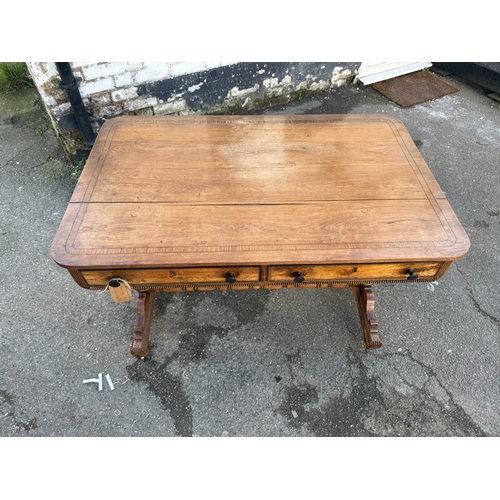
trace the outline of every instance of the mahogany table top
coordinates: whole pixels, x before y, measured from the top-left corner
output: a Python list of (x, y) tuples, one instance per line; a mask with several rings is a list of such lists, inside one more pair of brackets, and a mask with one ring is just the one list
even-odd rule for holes
[(51, 253), (57, 263), (70, 269), (135, 268), (158, 268), (175, 265), (192, 266), (345, 263), (377, 263), (405, 261), (453, 261), (463, 256), (469, 248), (468, 237), (406, 129), (400, 121), (388, 115), (216, 116), (119, 117), (104, 122), (53, 242)]

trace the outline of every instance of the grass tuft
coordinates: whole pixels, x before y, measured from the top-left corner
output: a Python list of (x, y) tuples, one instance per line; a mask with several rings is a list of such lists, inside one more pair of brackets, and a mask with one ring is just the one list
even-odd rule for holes
[(25, 87), (34, 87), (34, 85), (25, 62), (0, 62), (0, 90), (9, 91), (7, 90), (17, 89)]

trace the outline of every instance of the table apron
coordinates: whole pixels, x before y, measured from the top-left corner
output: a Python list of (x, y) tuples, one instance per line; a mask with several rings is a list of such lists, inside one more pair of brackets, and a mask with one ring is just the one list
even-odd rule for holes
[(402, 262), (404, 263), (307, 265), (286, 265), (195, 267), (191, 268), (177, 267), (154, 269), (124, 269), (70, 270), (71, 275), (81, 287), (93, 289), (104, 289), (112, 278), (121, 278), (136, 290), (152, 289), (169, 291), (197, 289), (203, 290), (216, 289), (278, 288), (285, 287), (309, 288), (320, 286), (345, 286), (379, 282), (388, 283), (434, 281), (444, 274), (451, 262)]

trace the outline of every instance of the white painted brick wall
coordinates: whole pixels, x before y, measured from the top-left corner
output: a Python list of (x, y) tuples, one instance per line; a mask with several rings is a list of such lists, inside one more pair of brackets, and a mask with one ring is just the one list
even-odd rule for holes
[(118, 74), (113, 76), (115, 83), (115, 87), (118, 88), (125, 87), (129, 87), (133, 85), (133, 74), (131, 73), (121, 73), (123, 74)]
[(27, 63), (30, 73), (38, 87), (39, 87), (48, 82), (52, 76), (56, 75), (57, 73), (54, 63), (41, 63), (29, 62)]
[[(159, 104), (157, 100), (137, 99), (136, 85), (158, 81), (214, 68), (234, 63), (228, 62), (151, 62), (147, 63), (139, 62), (71, 62), (75, 77), (80, 77), (79, 89), (83, 99), (90, 99), (93, 104), (94, 113), (99, 106), (106, 106), (112, 102), (116, 104), (111, 107), (106, 107), (107, 112), (113, 110), (115, 114), (120, 114), (123, 110), (132, 111)], [(28, 67), (48, 110), (56, 119), (62, 114), (67, 112), (67, 106), (60, 106), (55, 95), (60, 92), (55, 85), (50, 85), (50, 80), (59, 81), (59, 76), (54, 62), (39, 63), (29, 62)], [(178, 105), (167, 105), (164, 110), (181, 108), (184, 110), (186, 105), (185, 101)], [(96, 99), (94, 94), (101, 94), (109, 91), (109, 97), (100, 96)], [(121, 109), (117, 105), (121, 100), (123, 104)], [(104, 109), (98, 115), (105, 116)]]
[(138, 98), (133, 100), (129, 100), (125, 101), (124, 106), (125, 111), (132, 111), (145, 108), (152, 107), (158, 104), (158, 99), (154, 97), (147, 98), (143, 97)]
[(111, 104), (111, 97), (110, 95), (107, 91), (106, 93), (96, 94), (91, 97), (91, 98), (93, 105), (101, 107)]
[(86, 80), (82, 81), (79, 85), (80, 92), (83, 97), (89, 97), (93, 94), (105, 91), (106, 90), (113, 90), (115, 87), (115, 83), (113, 77), (107, 77), (94, 80)]
[(144, 68), (134, 73), (134, 84), (139, 84), (151, 82), (198, 72), (213, 68), (230, 64), (235, 64), (230, 62), (207, 63), (187, 62), (189, 63), (179, 62), (173, 63), (147, 63)]
[(98, 119), (105, 118), (111, 116), (117, 116), (122, 114), (123, 112), (123, 107), (119, 105), (110, 105), (112, 106), (107, 106), (98, 108), (94, 113), (94, 118), (100, 120)]
[[(84, 79), (89, 81), (94, 80), (98, 80), (102, 78), (115, 76), (118, 75), (129, 74), (140, 70), (144, 67), (144, 63), (107, 62), (108, 63), (80, 63), (82, 68)], [(75, 63), (75, 67), (79, 64), (79, 63)]]
[(138, 96), (137, 95), (136, 87), (130, 87), (126, 88), (122, 88), (111, 92), (111, 96), (113, 101), (116, 102), (134, 99)]

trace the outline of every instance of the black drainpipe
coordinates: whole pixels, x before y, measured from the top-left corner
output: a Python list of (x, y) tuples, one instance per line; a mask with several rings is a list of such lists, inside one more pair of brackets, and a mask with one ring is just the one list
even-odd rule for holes
[(82, 100), (77, 81), (68, 62), (56, 62), (55, 64), (61, 78), (61, 81), (59, 87), (66, 90), (78, 126), (83, 136), (85, 146), (91, 150), (96, 138), (96, 135), (92, 127), (86, 110)]

